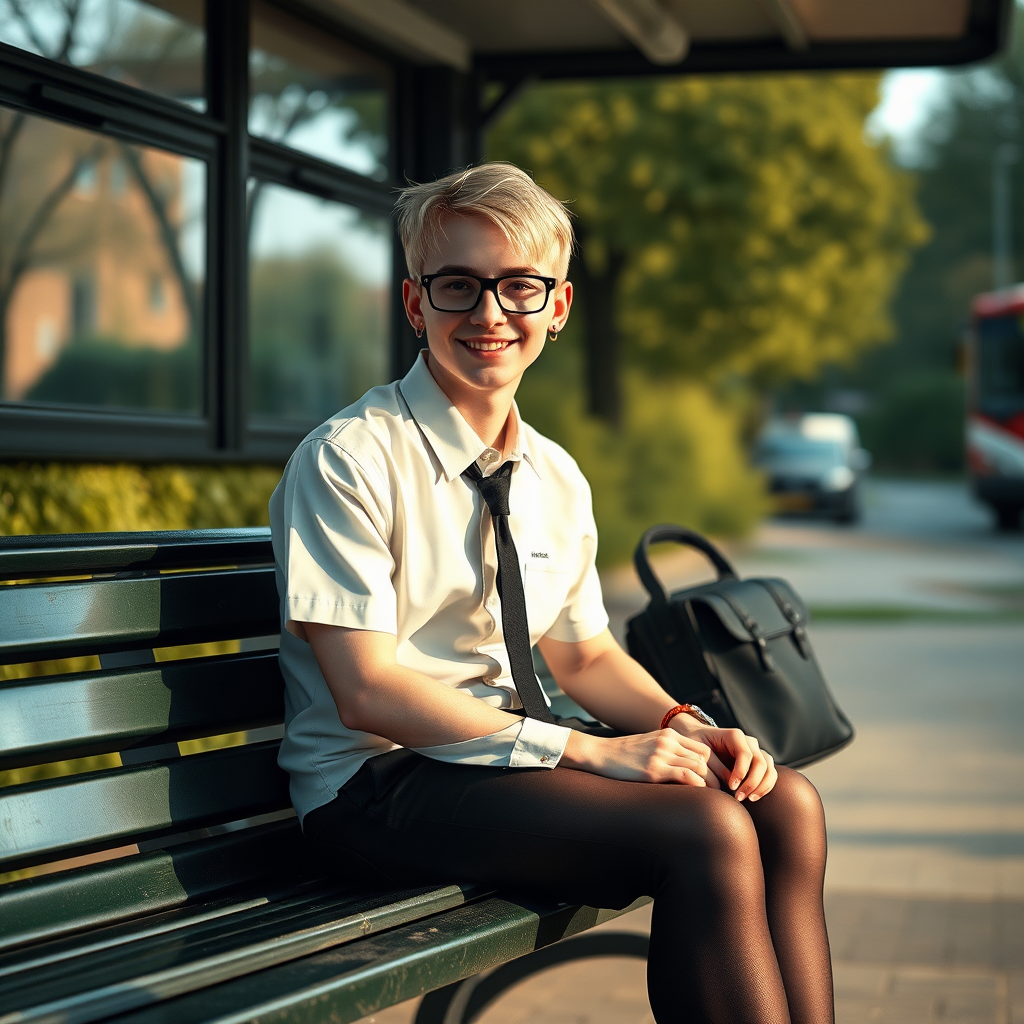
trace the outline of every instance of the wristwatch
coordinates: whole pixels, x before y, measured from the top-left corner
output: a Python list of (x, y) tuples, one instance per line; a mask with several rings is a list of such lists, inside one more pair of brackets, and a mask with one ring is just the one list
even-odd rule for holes
[(704, 725), (717, 729), (717, 725), (713, 718), (705, 713), (701, 708), (693, 704), (686, 703), (677, 705), (668, 711), (661, 721), (660, 729), (666, 729), (672, 718), (681, 713), (686, 713), (695, 718)]

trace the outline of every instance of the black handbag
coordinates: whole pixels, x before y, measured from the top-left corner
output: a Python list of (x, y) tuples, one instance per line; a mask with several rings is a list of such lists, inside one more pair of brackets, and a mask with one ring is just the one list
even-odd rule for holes
[[(635, 569), (651, 598), (647, 608), (627, 622), (627, 650), (679, 702), (699, 705), (722, 727), (737, 727), (752, 736), (780, 763), (792, 767), (804, 766), (835, 752), (851, 741), (855, 730), (832, 697), (806, 633), (808, 615), (804, 603), (784, 579), (740, 579), (726, 557), (703, 536), (677, 525), (658, 525), (646, 531), (635, 550)], [(693, 547), (707, 556), (719, 574), (717, 581), (667, 594), (649, 564), (648, 545), (661, 542), (675, 542)]]

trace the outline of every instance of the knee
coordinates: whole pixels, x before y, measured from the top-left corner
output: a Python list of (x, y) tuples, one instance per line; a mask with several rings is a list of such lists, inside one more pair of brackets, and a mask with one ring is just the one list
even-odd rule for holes
[(717, 791), (705, 791), (702, 795), (698, 825), (700, 840), (700, 850), (714, 865), (739, 865), (747, 861), (752, 863), (758, 859), (759, 843), (754, 824), (742, 804), (729, 794)]
[(778, 783), (762, 801), (747, 808), (756, 827), (762, 851), (771, 856), (781, 856), (811, 863), (824, 863), (826, 848), (825, 818), (821, 799), (814, 785), (799, 772), (780, 766)]
[(817, 827), (824, 832), (824, 812), (820, 796), (812, 783), (801, 773), (785, 767), (778, 767), (778, 782), (769, 795), (778, 812), (782, 812), (790, 823), (812, 828)]
[(717, 913), (721, 908), (738, 900), (763, 898), (763, 871), (758, 837), (754, 823), (742, 804), (728, 793), (702, 789), (690, 803), (688, 814), (679, 814), (669, 836), (662, 862), (664, 870), (663, 884), (681, 887), (686, 899), (696, 901), (709, 913)]

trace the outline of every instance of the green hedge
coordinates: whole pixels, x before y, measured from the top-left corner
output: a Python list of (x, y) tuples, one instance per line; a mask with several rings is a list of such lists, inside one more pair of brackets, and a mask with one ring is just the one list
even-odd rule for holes
[(276, 466), (213, 466), (35, 463), (0, 464), (0, 535), (47, 534), (76, 532), (130, 531), (255, 526), (268, 525), (268, 501), (282, 470)]
[(859, 419), (863, 444), (873, 453), (876, 468), (884, 471), (920, 473), (958, 473), (964, 468), (964, 425), (966, 409), (964, 381), (953, 373), (939, 371), (928, 374), (912, 374), (888, 382), (882, 389), (874, 408)]

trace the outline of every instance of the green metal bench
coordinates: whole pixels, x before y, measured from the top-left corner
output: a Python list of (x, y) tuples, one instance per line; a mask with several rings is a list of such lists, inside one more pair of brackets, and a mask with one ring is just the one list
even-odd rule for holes
[[(252, 530), (8, 538), (0, 540), (0, 665), (33, 665), (0, 684), (0, 773), (55, 763), (107, 754), (94, 769), (30, 781), (0, 776), (0, 889), (0, 1024), (136, 1024), (267, 1021), (348, 1022), (424, 993), (416, 1024), (460, 1024), (474, 1019), (512, 983), (555, 963), (590, 955), (646, 955), (646, 936), (604, 931), (568, 938), (618, 914), (614, 911), (525, 900), (467, 885), (373, 893), (321, 875), (307, 854), (275, 756), (283, 728), (283, 685), (277, 665), (278, 610), (268, 530)], [(235, 744), (184, 754), (179, 744), (233, 733)]]

